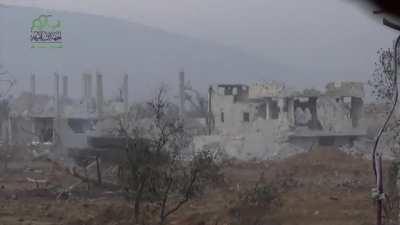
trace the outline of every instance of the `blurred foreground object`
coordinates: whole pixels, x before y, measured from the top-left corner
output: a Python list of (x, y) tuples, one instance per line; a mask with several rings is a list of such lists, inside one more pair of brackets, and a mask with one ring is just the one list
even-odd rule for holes
[(400, 1), (396, 0), (348, 0), (351, 2), (356, 3), (363, 7), (365, 9), (372, 15), (377, 15), (380, 17), (385, 17), (388, 19), (397, 23), (400, 23)]

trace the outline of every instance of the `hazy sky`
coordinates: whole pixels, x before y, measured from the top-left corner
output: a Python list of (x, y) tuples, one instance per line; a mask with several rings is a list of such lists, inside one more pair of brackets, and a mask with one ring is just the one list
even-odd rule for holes
[(357, 7), (342, 0), (305, 0), (301, 6), (298, 0), (182, 0), (78, 0), (0, 0), (0, 2), (7, 4), (47, 8), (103, 15), (122, 18), (132, 21), (197, 38), (211, 41), (243, 49), (264, 58), (281, 64), (308, 70), (316, 76), (334, 75), (336, 79), (368, 79), (373, 69), (373, 64), (376, 50), (381, 47), (390, 47), (396, 33), (388, 28), (383, 27), (379, 22), (373, 20)]

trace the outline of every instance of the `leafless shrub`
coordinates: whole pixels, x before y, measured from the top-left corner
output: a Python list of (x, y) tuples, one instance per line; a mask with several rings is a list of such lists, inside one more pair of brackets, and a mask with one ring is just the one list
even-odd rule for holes
[(259, 224), (263, 222), (268, 213), (266, 212), (274, 210), (272, 209), (281, 206), (281, 191), (278, 186), (273, 183), (268, 182), (264, 179), (264, 175), (261, 173), (259, 180), (252, 186), (250, 188), (241, 190), (238, 194), (238, 199), (235, 205), (230, 212), (233, 219), (233, 224), (241, 225), (250, 224)]
[[(8, 131), (9, 133), (8, 127), (5, 134), (4, 133), (5, 138), (1, 144), (0, 142), (0, 160), (2, 164), (4, 169), (7, 169), (9, 160), (11, 159), (12, 155), (12, 147), (10, 144)], [(9, 119), (10, 109), (9, 99), (0, 99), (0, 124), (7, 124)], [(1, 127), (0, 127), (1, 130), (3, 128)]]
[(117, 130), (119, 135), (124, 136), (126, 141), (126, 161), (121, 163), (120, 168), (126, 176), (122, 176), (121, 182), (124, 186), (128, 197), (134, 204), (134, 215), (137, 224), (144, 223), (143, 213), (143, 206), (149, 203), (153, 206), (154, 210), (158, 215), (158, 222), (160, 225), (165, 224), (169, 216), (175, 213), (191, 199), (203, 193), (207, 186), (211, 184), (216, 178), (219, 173), (219, 167), (216, 163), (215, 157), (209, 149), (204, 150), (193, 154), (187, 154), (187, 149), (192, 140), (191, 136), (185, 129), (184, 122), (179, 118), (175, 106), (168, 101), (166, 95), (166, 89), (163, 85), (158, 91), (155, 97), (152, 101), (147, 103), (145, 110), (147, 113), (141, 117), (136, 115), (130, 115), (124, 119), (121, 119)]
[[(375, 69), (372, 75), (372, 80), (368, 81), (369, 86), (372, 87), (372, 93), (375, 97), (378, 102), (392, 103), (394, 96), (395, 92), (394, 85), (394, 62), (393, 64), (394, 53), (392, 49), (380, 49), (377, 51), (378, 59), (375, 63)], [(399, 60), (398, 58), (397, 64)]]
[(392, 162), (389, 168), (388, 175), (387, 184), (386, 182), (387, 190), (384, 202), (384, 212), (386, 224), (390, 225), (393, 224), (398, 224), (398, 218), (400, 206), (400, 199), (398, 190), (397, 186), (397, 182), (399, 175), (400, 163), (399, 161), (396, 161)]
[[(392, 197), (398, 195), (396, 194), (391, 196), (384, 193), (382, 181), (382, 176), (381, 155), (377, 153), (377, 149), (380, 139), (384, 134), (387, 144), (398, 159), (400, 151), (399, 145), (400, 129), (400, 123), (398, 118), (395, 118), (395, 111), (398, 100), (398, 88), (397, 75), (395, 69), (399, 62), (399, 58), (396, 58), (396, 50), (387, 49), (387, 50), (380, 49), (377, 53), (379, 57), (378, 62), (375, 63), (375, 70), (373, 74), (373, 80), (369, 82), (369, 83), (373, 89), (373, 93), (378, 101), (386, 105), (391, 105), (391, 110), (386, 114), (388, 115), (382, 127), (379, 131), (376, 139), (372, 154), (372, 160), (374, 175), (377, 182), (377, 186), (376, 188), (377, 192), (373, 195), (379, 197), (375, 198), (377, 206), (377, 224), (382, 224), (382, 209), (386, 214), (387, 220), (389, 223), (392, 212), (393, 204), (395, 204), (394, 208), (398, 208), (395, 198)], [(386, 200), (380, 197), (386, 195)], [(396, 167), (396, 174), (398, 170)]]
[(269, 207), (275, 204), (276, 205), (279, 201), (280, 189), (278, 186), (268, 182), (264, 179), (264, 175), (262, 174), (261, 174), (259, 179), (255, 185), (251, 188), (243, 191), (243, 192), (239, 194), (240, 198), (241, 205), (255, 207)]

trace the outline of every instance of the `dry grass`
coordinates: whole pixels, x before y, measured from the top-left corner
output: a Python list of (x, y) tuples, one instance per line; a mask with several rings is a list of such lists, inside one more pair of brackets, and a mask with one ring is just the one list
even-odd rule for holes
[[(374, 183), (369, 161), (352, 157), (330, 148), (321, 148), (311, 152), (298, 155), (281, 161), (267, 162), (227, 162), (224, 168), (225, 182), (209, 190), (205, 195), (189, 203), (171, 218), (170, 224), (183, 225), (302, 225), (365, 225), (374, 224), (374, 208), (370, 195), (370, 191)], [(0, 191), (0, 224), (13, 225), (20, 224), (43, 225), (57, 224), (72, 225), (116, 225), (131, 224), (131, 208), (123, 199), (100, 197), (90, 200), (72, 200), (65, 202), (56, 202), (53, 196), (42, 197), (32, 194), (21, 195), (13, 199), (13, 194), (35, 188), (24, 182), (25, 172), (21, 172), (2, 176), (0, 182), (5, 188)], [(256, 207), (252, 206), (247, 207), (241, 203), (240, 194), (252, 188), (258, 182), (262, 182), (278, 188), (279, 202), (269, 205)], [(65, 174), (52, 171), (53, 182), (61, 182)], [(42, 170), (46, 170), (52, 167), (42, 162)], [(45, 172), (37, 178), (50, 176), (50, 172)], [(264, 178), (259, 179), (262, 173)]]

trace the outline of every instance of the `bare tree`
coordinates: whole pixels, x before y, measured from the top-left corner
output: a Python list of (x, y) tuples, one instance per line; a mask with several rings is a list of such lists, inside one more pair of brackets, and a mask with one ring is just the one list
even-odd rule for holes
[[(0, 64), (0, 124), (4, 124), (9, 122), (10, 118), (10, 93), (16, 82), (15, 80), (4, 67)], [(0, 158), (3, 164), (4, 169), (8, 169), (7, 168), (8, 161), (11, 156), (11, 148), (10, 144), (9, 135), (10, 130), (7, 127), (6, 132), (4, 135), (6, 138), (1, 146)], [(2, 129), (1, 125), (0, 129)]]
[[(368, 83), (372, 88), (372, 93), (375, 97), (378, 102), (393, 103), (395, 94), (394, 79), (394, 53), (392, 49), (380, 49), (377, 51), (378, 59), (375, 63), (375, 68), (373, 73), (372, 78)], [(400, 62), (398, 58), (397, 63)]]
[[(375, 63), (375, 67), (374, 71), (372, 75), (372, 79), (367, 82), (372, 89), (372, 93), (375, 97), (378, 104), (383, 104), (386, 106), (391, 106), (394, 104), (396, 92), (395, 80), (394, 63), (394, 54), (393, 49), (380, 49), (376, 52), (378, 57)], [(397, 144), (400, 143), (400, 120), (395, 113), (389, 120), (387, 125), (387, 129), (383, 130), (385, 137), (385, 139), (391, 147), (391, 152), (398, 158), (400, 158), (400, 146)], [(400, 63), (400, 58), (398, 56), (397, 63)]]
[(191, 154), (187, 150), (192, 140), (191, 136), (185, 129), (183, 122), (179, 117), (178, 108), (168, 101), (166, 85), (159, 88), (155, 97), (142, 108), (137, 111), (141, 116), (129, 114), (129, 122), (120, 116), (117, 134), (125, 137), (126, 145), (126, 161), (122, 163), (121, 168), (128, 175), (121, 177), (124, 179), (123, 183), (128, 194), (134, 205), (134, 215), (137, 224), (143, 222), (143, 204), (152, 203), (158, 213), (159, 221), (157, 222), (161, 225), (165, 224), (169, 216), (176, 212), (191, 199), (202, 191), (214, 176), (211, 175), (218, 175), (219, 168), (216, 163), (215, 156), (211, 151), (203, 151)]
[[(398, 193), (389, 195), (384, 193), (382, 165), (382, 154), (377, 151), (378, 146), (381, 138), (384, 134), (387, 141), (393, 153), (399, 158), (400, 149), (398, 144), (400, 140), (400, 120), (396, 117), (395, 112), (399, 96), (398, 81), (396, 71), (399, 62), (399, 58), (394, 50), (389, 49), (385, 50), (381, 49), (377, 52), (378, 56), (378, 60), (375, 64), (375, 69), (373, 75), (373, 80), (369, 82), (370, 86), (373, 88), (373, 92), (378, 102), (383, 103), (391, 108), (388, 112), (387, 116), (382, 127), (378, 132), (372, 152), (372, 165), (377, 185), (373, 193), (377, 206), (377, 224), (382, 224), (384, 212), (385, 214), (387, 222), (390, 222), (391, 216), (394, 215), (398, 215), (398, 208), (399, 202), (397, 197)], [(389, 176), (389, 179), (394, 179), (394, 176)], [(395, 46), (397, 46), (398, 39), (397, 38)], [(399, 169), (395, 166), (397, 173)], [(392, 166), (397, 164), (395, 161)], [(390, 207), (394, 205), (397, 207)]]

